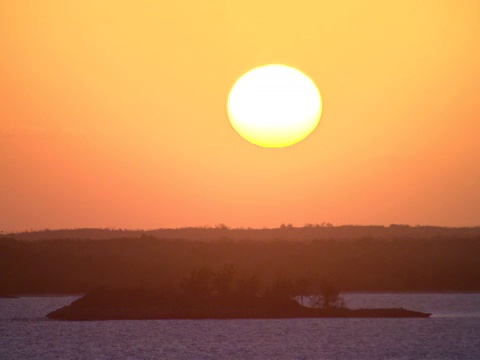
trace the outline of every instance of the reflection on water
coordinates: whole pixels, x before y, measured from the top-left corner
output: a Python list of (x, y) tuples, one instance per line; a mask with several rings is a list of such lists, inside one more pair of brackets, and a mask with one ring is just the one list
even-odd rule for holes
[(375, 307), (401, 307), (433, 313), (433, 317), (428, 319), (296, 319), (274, 320), (172, 320), (86, 322), (64, 322), (47, 320), (43, 315), (72, 301), (77, 297), (37, 297), (13, 299), (0, 299), (0, 359), (196, 359), (455, 359), (480, 359), (480, 294), (345, 294), (344, 298), (350, 308)]

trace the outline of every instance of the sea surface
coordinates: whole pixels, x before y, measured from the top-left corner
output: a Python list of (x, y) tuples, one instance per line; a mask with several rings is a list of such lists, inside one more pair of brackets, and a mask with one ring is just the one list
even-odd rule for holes
[(480, 359), (480, 294), (461, 293), (407, 294), (344, 294), (347, 306), (351, 308), (374, 307), (400, 307), (432, 313), (432, 318), (404, 319), (321, 319), (223, 320), (156, 320), (69, 322), (49, 320), (45, 317), (47, 313), (71, 302), (78, 297), (23, 297), (15, 299), (0, 299), (0, 359), (224, 359)]

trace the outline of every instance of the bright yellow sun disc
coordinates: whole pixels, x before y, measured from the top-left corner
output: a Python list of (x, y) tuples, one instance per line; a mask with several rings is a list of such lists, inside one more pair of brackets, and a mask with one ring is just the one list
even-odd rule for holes
[(230, 121), (233, 127), (243, 138), (252, 143), (263, 147), (276, 148), (290, 146), (306, 138), (318, 125), (322, 110), (321, 96), (314, 82), (306, 75), (297, 69), (284, 65), (278, 65), (274, 64), (257, 67), (249, 71), (239, 78), (232, 88), (228, 98), (227, 108)]

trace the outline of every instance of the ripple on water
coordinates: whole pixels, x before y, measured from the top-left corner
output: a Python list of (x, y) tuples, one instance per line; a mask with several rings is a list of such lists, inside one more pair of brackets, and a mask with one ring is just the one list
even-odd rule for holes
[(434, 313), (434, 317), (427, 319), (297, 319), (249, 320), (172, 320), (73, 322), (51, 321), (43, 316), (50, 311), (73, 301), (75, 297), (54, 297), (7, 299), (0, 299), (0, 359), (117, 359), (302, 359), (480, 359), (480, 294), (346, 294), (347, 304), (352, 307), (402, 307)]

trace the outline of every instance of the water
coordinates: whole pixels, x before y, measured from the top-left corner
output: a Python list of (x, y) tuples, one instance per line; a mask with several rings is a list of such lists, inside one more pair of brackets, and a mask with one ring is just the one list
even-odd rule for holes
[(0, 359), (333, 359), (480, 359), (480, 294), (348, 294), (344, 296), (349, 307), (403, 307), (433, 313), (432, 318), (422, 319), (296, 319), (274, 320), (159, 320), (137, 321), (71, 322), (47, 320), (44, 315), (50, 311), (73, 301), (76, 297), (28, 297), (16, 299), (0, 299)]

